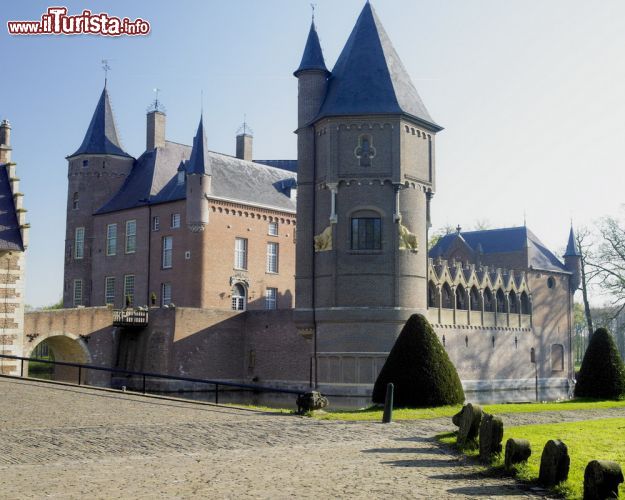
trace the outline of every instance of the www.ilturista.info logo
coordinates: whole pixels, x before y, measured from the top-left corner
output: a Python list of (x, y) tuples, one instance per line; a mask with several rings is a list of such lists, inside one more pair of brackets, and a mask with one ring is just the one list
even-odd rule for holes
[(72, 35), (85, 34), (111, 36), (118, 36), (127, 35), (132, 36), (147, 35), (150, 31), (150, 23), (140, 18), (132, 20), (126, 17), (122, 18), (110, 16), (106, 13), (93, 14), (90, 10), (84, 10), (80, 15), (67, 15), (67, 7), (49, 7), (46, 13), (42, 14), (40, 21), (7, 21), (8, 33), (14, 35)]

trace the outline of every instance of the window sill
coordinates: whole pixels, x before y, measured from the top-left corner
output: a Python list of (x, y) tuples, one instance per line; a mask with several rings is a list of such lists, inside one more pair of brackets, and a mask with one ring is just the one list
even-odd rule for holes
[(381, 250), (348, 250), (347, 254), (358, 255), (379, 255), (385, 253)]
[(174, 267), (173, 266), (163, 267), (162, 265), (161, 270), (170, 270)]
[(277, 275), (280, 273), (276, 271), (277, 272), (266, 271), (265, 274), (272, 275)]
[(249, 270), (246, 268), (241, 268), (233, 267), (233, 270), (236, 271), (242, 271), (246, 272)]

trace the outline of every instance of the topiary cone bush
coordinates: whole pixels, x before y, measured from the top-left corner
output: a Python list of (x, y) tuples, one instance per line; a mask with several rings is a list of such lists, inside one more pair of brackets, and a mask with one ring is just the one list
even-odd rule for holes
[(605, 328), (598, 328), (590, 338), (589, 344), (584, 356), (575, 389), (575, 397), (586, 397), (616, 399), (625, 394), (625, 367), (612, 337)]
[(429, 407), (458, 404), (464, 402), (464, 394), (459, 377), (443, 346), (425, 317), (416, 313), (409, 318), (397, 339), (375, 383), (372, 398), (374, 403), (383, 404), (387, 383), (394, 383), (394, 401), (396, 407)]

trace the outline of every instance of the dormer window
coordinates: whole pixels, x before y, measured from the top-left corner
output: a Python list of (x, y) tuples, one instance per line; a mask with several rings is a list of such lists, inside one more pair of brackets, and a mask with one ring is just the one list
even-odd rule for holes
[(89, 163), (89, 161), (87, 160), (83, 160), (82, 162), (82, 166), (84, 167), (88, 167)]
[(177, 183), (179, 186), (184, 184), (185, 180), (185, 174), (184, 170), (179, 170), (177, 176)]

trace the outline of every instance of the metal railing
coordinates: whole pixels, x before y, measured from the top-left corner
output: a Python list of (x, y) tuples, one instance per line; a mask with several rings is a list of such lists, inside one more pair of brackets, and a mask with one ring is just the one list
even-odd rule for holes
[(118, 309), (113, 311), (113, 326), (134, 327), (144, 327), (148, 325), (148, 310), (130, 309)]
[[(20, 376), (3, 375), (16, 378), (32, 378), (30, 377), (24, 377), (24, 362), (35, 362), (68, 367), (73, 367), (78, 369), (77, 376), (77, 385), (83, 385), (82, 380), (83, 371), (91, 370), (138, 377), (141, 382), (141, 391), (136, 391), (145, 394), (149, 392), (146, 385), (149, 379), (158, 379), (213, 385), (215, 389), (215, 404), (219, 404), (219, 398), (220, 386), (223, 394), (225, 388), (238, 389), (244, 391), (284, 394), (291, 394), (299, 396), (307, 392), (306, 390), (287, 389), (251, 384), (245, 384), (233, 382), (178, 376), (148, 372), (133, 371), (117, 368), (111, 368), (85, 364), (69, 362), (53, 361), (45, 359), (20, 357), (11, 355), (0, 354), (0, 359), (7, 359), (20, 361)], [(154, 389), (153, 392), (163, 392)], [(37, 380), (33, 376), (32, 380)]]

